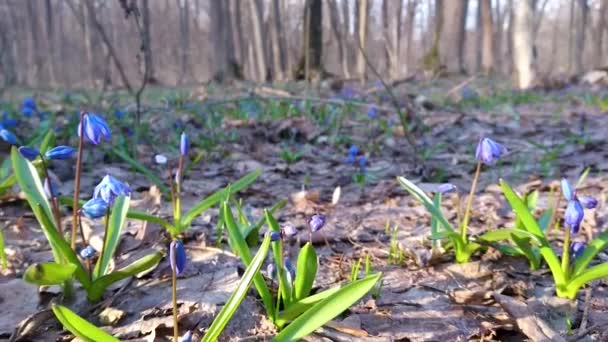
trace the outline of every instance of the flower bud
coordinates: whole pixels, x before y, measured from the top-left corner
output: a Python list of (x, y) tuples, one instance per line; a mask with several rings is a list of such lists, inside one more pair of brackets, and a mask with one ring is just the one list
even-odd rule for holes
[(40, 154), (40, 153), (37, 149), (25, 146), (22, 146), (18, 148), (18, 152), (25, 158), (31, 161), (32, 161), (37, 158)]
[(73, 155), (75, 151), (75, 149), (71, 147), (67, 146), (58, 146), (49, 150), (45, 153), (45, 157), (48, 159), (53, 160), (61, 160), (70, 159)]
[(170, 264), (173, 271), (178, 275), (182, 273), (185, 268), (187, 260), (187, 257), (184, 246), (182, 242), (178, 240), (173, 240), (170, 245)]

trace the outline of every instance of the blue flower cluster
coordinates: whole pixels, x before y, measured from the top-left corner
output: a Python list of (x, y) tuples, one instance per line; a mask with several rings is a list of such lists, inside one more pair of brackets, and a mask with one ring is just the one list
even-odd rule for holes
[(359, 148), (355, 145), (351, 145), (351, 146), (348, 151), (346, 162), (348, 164), (353, 165), (358, 164), (359, 168), (359, 173), (361, 174), (365, 174), (366, 172), (367, 161), (364, 155), (359, 156)]
[(93, 198), (86, 202), (81, 209), (83, 214), (90, 219), (95, 219), (103, 217), (107, 213), (109, 208), (113, 204), (115, 199), (120, 196), (130, 196), (132, 192), (129, 186), (121, 182), (115, 178), (107, 174), (95, 188), (94, 191)]

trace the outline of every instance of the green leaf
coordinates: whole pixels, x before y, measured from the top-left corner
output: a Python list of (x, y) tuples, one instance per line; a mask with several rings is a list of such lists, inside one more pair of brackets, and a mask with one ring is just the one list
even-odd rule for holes
[(327, 298), (313, 306), (297, 318), (276, 336), (274, 341), (280, 342), (289, 341), (297, 341), (313, 332), (317, 329), (336, 317), (368, 293), (375, 285), (383, 274), (379, 273), (356, 281), (345, 286)]
[(288, 308), (280, 314), (276, 321), (276, 325), (281, 328), (286, 324), (295, 319), (301, 314), (319, 302), (332, 295), (342, 288), (338, 285), (337, 287), (331, 288), (311, 296), (302, 299), (298, 301), (291, 304), (289, 308)]
[[(232, 242), (232, 247), (235, 253), (239, 255), (246, 267), (250, 265), (252, 261), (251, 253), (247, 244), (236, 224), (234, 217), (227, 201), (222, 202), (222, 209), (224, 217), (225, 226)], [(273, 322), (275, 318), (274, 313), (274, 308), (273, 299), (271, 294), (262, 275), (258, 273), (254, 278), (254, 285), (262, 300), (268, 316), (269, 316)]]
[(127, 213), (127, 218), (135, 219), (145, 221), (152, 223), (156, 223), (164, 228), (172, 235), (177, 234), (176, 228), (172, 224), (157, 216), (153, 215), (140, 211), (130, 209)]
[[(259, 233), (259, 230), (263, 225), (266, 221), (265, 217), (261, 217), (255, 224), (249, 226), (244, 229), (243, 236), (246, 236), (247, 241), (250, 246), (256, 245)], [(286, 205), (287, 201), (284, 199), (275, 204), (269, 211), (270, 213), (274, 215), (276, 211), (280, 210)]]
[(216, 192), (206, 198), (195, 205), (186, 213), (182, 219), (180, 230), (180, 233), (189, 227), (193, 220), (203, 212), (226, 198), (226, 192), (233, 194), (249, 186), (260, 174), (262, 170), (256, 170), (246, 175), (227, 187)]
[(87, 342), (120, 342), (120, 341), (99, 328), (93, 325), (72, 311), (65, 307), (60, 305), (53, 305), (52, 309), (57, 319), (61, 322), (64, 327), (77, 337)]
[(8, 267), (7, 262), (7, 258), (5, 250), (5, 245), (3, 231), (4, 230), (0, 229), (0, 267), (4, 268), (2, 269), (7, 269)]
[(134, 169), (138, 172), (144, 175), (146, 178), (157, 186), (164, 195), (171, 193), (165, 184), (155, 173), (150, 170), (144, 165), (135, 159), (131, 158), (128, 154), (121, 150), (117, 149), (106, 149), (107, 154), (112, 154), (118, 157), (130, 165)]
[(576, 294), (580, 288), (586, 284), (596, 280), (604, 278), (608, 278), (608, 263), (603, 263), (592, 267), (581, 273), (577, 276), (571, 279), (569, 283), (566, 286), (566, 290), (568, 298), (573, 299), (576, 297)]
[(574, 277), (582, 273), (586, 269), (588, 265), (595, 257), (598, 253), (605, 249), (608, 245), (608, 231), (600, 233), (600, 235), (591, 241), (585, 248), (582, 254), (577, 258), (575, 262), (574, 267), (572, 274)]
[(517, 215), (520, 216), (526, 230), (536, 236), (541, 243), (539, 249), (540, 253), (551, 270), (556, 286), (565, 286), (565, 276), (561, 268), (561, 265), (559, 260), (546, 239), (543, 232), (523, 202), (507, 183), (500, 179), (500, 185), (506, 198)]
[(56, 138), (54, 133), (53, 130), (48, 130), (47, 132), (41, 141), (39, 150), (41, 154), (43, 154), (50, 148), (55, 145)]
[(37, 285), (58, 285), (72, 278), (77, 266), (72, 264), (62, 264), (51, 262), (45, 263), (38, 263), (29, 266), (24, 273), (23, 279), (27, 282)]
[(398, 177), (398, 181), (408, 192), (422, 203), (429, 212), (445, 229), (451, 231), (455, 231), (451, 224), (447, 221), (441, 212), (440, 208), (437, 208), (433, 203), (431, 199), (418, 187), (415, 184), (403, 177)]
[[(272, 243), (273, 256), (275, 263), (276, 268), (279, 281), (279, 286), (282, 298), (286, 307), (289, 307), (289, 305), (292, 301), (292, 290), (288, 281), (287, 276), (284, 265), (284, 257), (282, 245), (282, 241), (280, 239)], [(270, 230), (280, 233), (280, 228), (278, 223), (272, 215), (266, 209), (264, 212), (269, 229)]]
[(237, 287), (221, 310), (216, 317), (201, 341), (203, 342), (212, 341), (216, 341), (222, 331), (228, 323), (243, 300), (252, 284), (254, 277), (259, 274), (259, 271), (268, 253), (270, 244), (270, 237), (268, 234), (263, 241), (257, 253), (245, 271)]
[(115, 202), (112, 208), (104, 238), (104, 247), (102, 255), (97, 262), (93, 274), (94, 280), (106, 274), (108, 267), (118, 245), (121, 237), (121, 233), (129, 209), (130, 197), (120, 196), (114, 200)]
[(145, 256), (137, 260), (125, 267), (98, 278), (93, 282), (87, 292), (87, 296), (91, 302), (95, 302), (101, 298), (106, 288), (112, 284), (128, 277), (134, 276), (140, 273), (148, 270), (156, 266), (165, 254), (161, 252), (156, 252), (156, 253)]
[(512, 236), (515, 236), (521, 239), (531, 239), (540, 245), (542, 243), (537, 237), (537, 236), (525, 230), (518, 229), (514, 228), (500, 228), (498, 229), (490, 230), (478, 236), (478, 239), (487, 242), (495, 242), (505, 240), (511, 240)]
[(530, 266), (531, 270), (537, 270), (540, 266), (541, 259), (540, 256), (530, 244), (529, 239), (525, 238), (521, 238), (514, 234), (512, 234), (512, 240), (519, 248), (524, 255), (528, 259)]
[[(431, 218), (431, 236), (436, 236), (439, 232), (439, 223), (437, 219), (433, 216)], [(441, 208), (442, 196), (441, 192), (439, 192), (434, 195), (433, 200), (433, 205), (437, 208)], [(440, 247), (441, 243), (440, 239), (432, 238), (433, 242), (432, 243), (434, 247)]]
[(318, 264), (317, 254), (309, 241), (300, 251), (298, 256), (294, 286), (294, 296), (293, 300), (296, 301), (303, 299), (309, 295), (313, 285), (316, 276)]

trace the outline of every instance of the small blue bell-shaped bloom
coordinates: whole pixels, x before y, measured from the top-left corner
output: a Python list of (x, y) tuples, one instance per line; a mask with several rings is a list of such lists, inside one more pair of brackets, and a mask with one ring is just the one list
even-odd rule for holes
[(281, 239), (281, 235), (280, 233), (275, 231), (271, 231), (270, 234), (270, 240), (274, 242), (279, 240)]
[(375, 105), (371, 105), (367, 113), (368, 118), (371, 119), (375, 119), (377, 116), (377, 109)]
[(270, 279), (275, 280), (277, 279), (277, 272), (276, 267), (274, 263), (270, 263), (267, 267), (267, 275)]
[(286, 273), (288, 282), (292, 285), (295, 280), (296, 274), (296, 270), (292, 263), (290, 258), (286, 255), (284, 258), (284, 266)]
[(35, 160), (40, 154), (40, 153), (37, 149), (30, 147), (24, 146), (22, 146), (18, 148), (18, 152), (25, 158), (31, 161)]
[(173, 271), (178, 275), (182, 273), (185, 268), (187, 260), (187, 257), (183, 243), (179, 240), (173, 240), (170, 245), (170, 264)]
[(78, 136), (81, 136), (81, 126), (83, 126), (84, 130), (85, 137), (92, 143), (96, 145), (101, 142), (102, 138), (109, 139), (111, 138), (111, 133), (108, 125), (106, 121), (101, 117), (95, 114), (89, 113), (84, 115), (82, 124), (78, 126)]
[(566, 226), (570, 228), (572, 234), (576, 234), (579, 231), (580, 225), (584, 217), (584, 211), (583, 207), (579, 201), (575, 200), (572, 200), (568, 202), (564, 217), (564, 222)]
[(584, 242), (578, 241), (574, 242), (570, 245), (570, 253), (571, 257), (570, 261), (572, 262), (583, 254), (584, 251), (586, 246)]
[(87, 217), (91, 219), (97, 219), (103, 217), (106, 213), (108, 209), (108, 203), (100, 198), (93, 198), (86, 202), (81, 209), (83, 214)]
[(102, 180), (95, 188), (93, 197), (102, 199), (110, 205), (112, 205), (116, 197), (121, 196), (130, 196), (132, 191), (129, 186), (121, 182), (115, 178), (107, 174)]
[(192, 342), (192, 335), (191, 331), (188, 330), (185, 334), (180, 337), (179, 336), (178, 342)]
[(478, 144), (476, 150), (476, 159), (481, 162), (487, 165), (491, 165), (492, 164), (501, 157), (501, 155), (507, 152), (507, 149), (502, 145), (496, 142), (489, 138), (482, 138)]
[(364, 174), (366, 173), (366, 167), (367, 161), (364, 155), (359, 158), (359, 173)]
[(282, 228), (282, 234), (286, 237), (290, 238), (295, 236), (298, 232), (296, 228), (292, 225), (288, 225)]
[(48, 159), (53, 160), (63, 160), (72, 158), (73, 155), (75, 151), (75, 149), (69, 146), (58, 146), (49, 150), (45, 153), (45, 157)]
[(316, 232), (320, 230), (325, 225), (326, 221), (326, 217), (323, 215), (319, 214), (315, 214), (310, 218), (309, 223), (310, 228), (312, 232)]
[(88, 245), (79, 252), (80, 256), (84, 259), (91, 259), (96, 253), (95, 249), (90, 245)]
[(592, 197), (588, 196), (582, 196), (578, 198), (578, 199), (582, 206), (587, 209), (592, 209), (596, 208), (598, 204), (598, 200)]
[(456, 186), (450, 183), (443, 183), (445, 184), (440, 184), (437, 189), (439, 190), (437, 191), (443, 194), (449, 193), (455, 191), (456, 191)]
[(182, 156), (186, 156), (187, 155), (189, 150), (190, 144), (188, 136), (185, 132), (183, 132), (180, 137), (180, 152)]
[(2, 128), (1, 130), (0, 128), (0, 138), (5, 141), (12, 145), (16, 145), (17, 143), (17, 138), (13, 133), (6, 129)]

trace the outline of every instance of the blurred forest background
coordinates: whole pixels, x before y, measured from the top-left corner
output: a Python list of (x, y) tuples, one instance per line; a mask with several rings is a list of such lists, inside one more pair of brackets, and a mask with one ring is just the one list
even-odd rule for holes
[(419, 75), (492, 73), (510, 78), (521, 88), (528, 88), (545, 78), (579, 76), (586, 70), (606, 66), (608, 0), (223, 0), (0, 0), (0, 84), (6, 86), (16, 85), (37, 88), (131, 88), (145, 77), (149, 84), (176, 86), (237, 79), (259, 81), (287, 81), (303, 77), (308, 69), (310, 78), (329, 77), (364, 80), (373, 77), (365, 61), (365, 55), (382, 76), (393, 81)]

